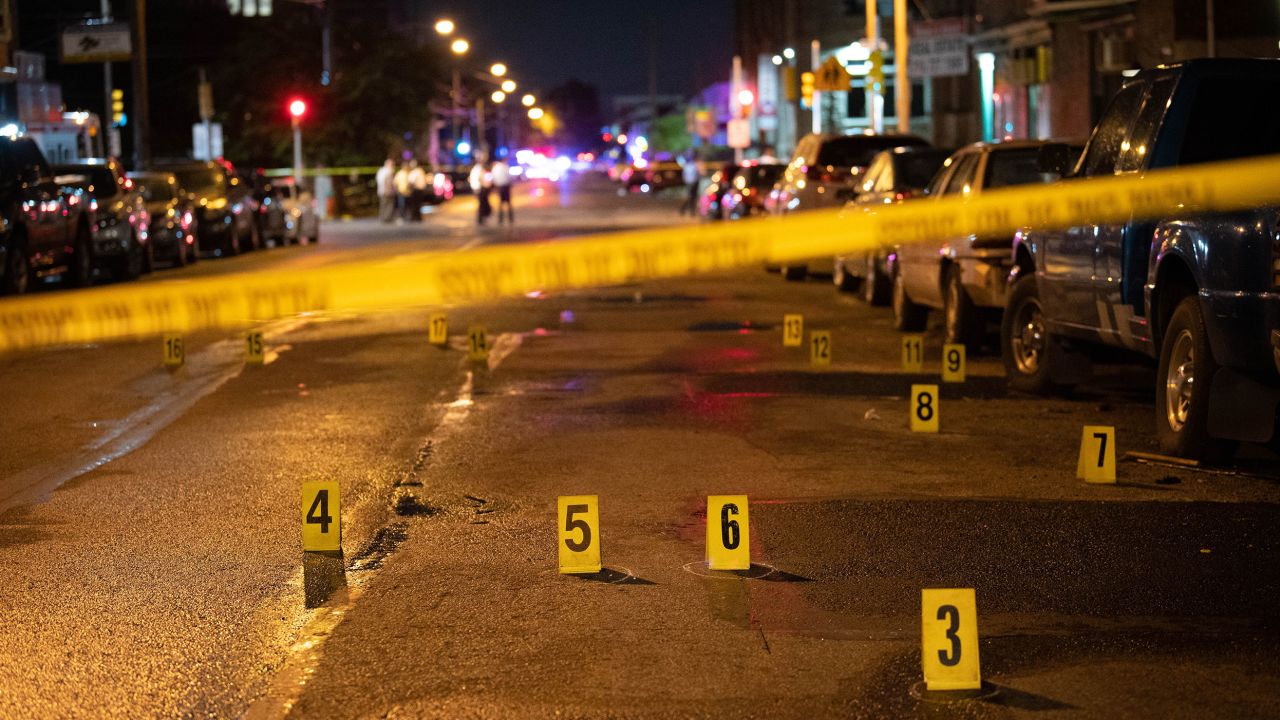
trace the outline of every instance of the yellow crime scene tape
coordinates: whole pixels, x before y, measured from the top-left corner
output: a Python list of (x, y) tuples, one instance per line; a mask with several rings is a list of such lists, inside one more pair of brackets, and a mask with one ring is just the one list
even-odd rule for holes
[(1139, 219), (1229, 211), (1280, 204), (1280, 155), (1133, 175), (995, 190), (976, 195), (882, 206), (863, 212), (817, 211), (776, 218), (632, 231), (521, 245), (484, 246), (463, 252), (426, 251), (397, 258), (343, 262), (308, 270), (262, 270), (204, 278), (119, 285), (0, 300), (0, 351), (131, 338), (212, 328), (229, 328), (312, 312), (358, 312), (493, 300), (538, 291), (563, 291), (805, 259), (970, 235), (1011, 234), (1022, 228), (1061, 229), (1080, 224), (1116, 223)]

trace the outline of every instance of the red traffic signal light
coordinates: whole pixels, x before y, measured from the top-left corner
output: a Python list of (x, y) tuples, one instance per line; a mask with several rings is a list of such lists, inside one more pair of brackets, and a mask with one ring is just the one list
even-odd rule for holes
[(295, 118), (300, 118), (307, 112), (307, 105), (305, 101), (299, 98), (292, 99), (288, 106), (289, 113)]

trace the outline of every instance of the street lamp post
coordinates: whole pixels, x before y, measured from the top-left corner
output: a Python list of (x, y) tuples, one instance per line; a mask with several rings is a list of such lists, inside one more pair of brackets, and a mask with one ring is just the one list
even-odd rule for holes
[(293, 142), (293, 170), (295, 181), (301, 188), (303, 166), (301, 140), (301, 133), (300, 122), (307, 109), (305, 101), (301, 99), (293, 99), (289, 105), (289, 110), (292, 120)]

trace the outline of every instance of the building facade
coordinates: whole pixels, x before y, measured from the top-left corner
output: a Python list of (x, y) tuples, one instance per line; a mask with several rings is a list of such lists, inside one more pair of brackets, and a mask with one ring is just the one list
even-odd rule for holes
[[(908, 67), (912, 91), (910, 129), (942, 146), (957, 146), (980, 139), (1085, 137), (1126, 75), (1140, 69), (1197, 57), (1280, 57), (1280, 4), (1273, 0), (910, 0), (907, 27), (911, 37)], [(819, 127), (828, 132), (859, 132), (874, 126), (892, 129), (897, 125), (894, 110), (899, 75), (893, 45), (893, 0), (879, 0), (877, 37), (868, 41), (864, 17), (867, 0), (737, 0), (737, 49), (747, 68), (757, 71), (748, 83), (786, 87), (789, 66), (794, 65), (796, 76), (835, 56), (853, 77), (848, 92), (822, 93), (810, 108), (780, 92), (779, 103), (789, 106), (799, 132)], [(869, 58), (873, 49), (882, 52), (884, 83), (878, 100), (864, 90), (874, 74)], [(760, 138), (788, 150), (796, 132), (767, 129), (776, 123), (766, 120)], [(794, 49), (794, 56), (774, 65), (786, 48)], [(778, 78), (759, 79), (769, 72), (767, 64), (777, 68)], [(757, 112), (768, 118), (763, 100)]]

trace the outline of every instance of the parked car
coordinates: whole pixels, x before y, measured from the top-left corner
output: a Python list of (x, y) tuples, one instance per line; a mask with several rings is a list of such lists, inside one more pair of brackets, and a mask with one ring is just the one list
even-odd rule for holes
[(128, 175), (142, 195), (150, 221), (148, 234), (153, 259), (165, 261), (176, 267), (195, 262), (199, 256), (196, 240), (197, 227), (194, 204), (180, 189), (176, 176), (167, 172), (135, 172)]
[[(912, 135), (875, 135), (871, 134), (849, 135), (810, 134), (800, 140), (777, 185), (773, 202), (776, 214), (784, 214), (814, 209), (838, 207), (855, 196), (855, 183), (879, 151), (900, 146), (928, 146), (927, 141)], [(812, 271), (831, 274), (834, 270), (831, 257), (783, 266), (782, 270), (787, 280), (802, 280)]]
[(725, 214), (731, 219), (740, 219), (753, 215), (765, 213), (765, 199), (775, 184), (781, 177), (786, 166), (779, 163), (771, 163), (761, 164), (752, 162), (737, 168), (728, 181), (728, 188), (724, 195), (722, 203)]
[(53, 168), (60, 182), (83, 191), (87, 201), (92, 253), (94, 269), (109, 274), (116, 279), (133, 279), (152, 270), (153, 264), (152, 248), (149, 236), (149, 217), (143, 197), (118, 160), (109, 159), (89, 159), (77, 164), (57, 165)]
[(160, 167), (176, 176), (180, 188), (194, 204), (197, 230), (197, 242), (200, 252), (218, 256), (228, 256), (254, 249), (260, 245), (258, 224), (255, 218), (258, 204), (252, 195), (253, 190), (250, 184), (239, 178), (228, 164), (216, 162), (189, 162)]
[[(846, 207), (847, 211), (854, 212), (922, 197), (926, 188), (953, 151), (947, 149), (917, 146), (909, 146), (880, 151), (860, 178), (856, 196)], [(888, 270), (888, 260), (893, 248), (886, 246), (877, 250), (839, 256), (834, 259), (833, 283), (842, 291), (860, 290), (863, 299), (871, 305), (886, 305), (891, 297), (891, 277)]]
[[(895, 250), (889, 269), (892, 280), (892, 301), (895, 325), (901, 331), (918, 331), (924, 329), (929, 309), (943, 309), (946, 343), (963, 343), (971, 349), (977, 348), (984, 336), (989, 321), (998, 321), (1005, 304), (1008, 288), (1007, 280), (1012, 264), (1012, 234), (988, 237), (968, 236), (902, 246)], [(1059, 173), (1043, 171), (1039, 156), (1046, 143), (1041, 141), (1018, 140), (998, 143), (976, 143), (960, 150), (948, 159), (928, 190), (931, 199), (980, 194), (988, 190), (1037, 183), (1049, 183), (1059, 179)]]
[[(1239, 441), (1280, 443), (1276, 428), (1280, 397), (1280, 207), (1197, 216), (1194, 208), (1151, 221), (1092, 224), (1083, 218), (1079, 226), (1061, 232), (1030, 230), (1014, 240), (1015, 270), (1002, 332), (1003, 360), (1013, 389), (1042, 392), (1083, 380), (1093, 348), (1110, 347), (1156, 359), (1156, 425), (1163, 452), (1210, 461), (1229, 457)], [(1099, 178), (1280, 153), (1280, 60), (1199, 60), (1142, 71), (1126, 80), (1099, 121), (1071, 177)], [(1067, 152), (1046, 153), (1046, 167), (1066, 169)]]
[(683, 177), (683, 167), (677, 162), (673, 160), (666, 161), (653, 161), (643, 172), (644, 184), (648, 186), (648, 192), (657, 193), (665, 189), (684, 186)]
[(82, 190), (61, 185), (57, 182), (50, 166), (34, 141), (25, 137), (0, 137), (0, 273), (0, 289), (7, 294), (21, 294), (27, 292), (35, 281), (59, 275), (67, 285), (86, 286), (92, 279), (91, 235), (84, 207), (87, 203)]
[(296, 244), (302, 241), (316, 243), (319, 239), (319, 218), (316, 211), (314, 197), (310, 191), (304, 188), (300, 188), (292, 177), (273, 180), (268, 187), (267, 195), (262, 201), (262, 208), (266, 210), (268, 237), (280, 244)]

